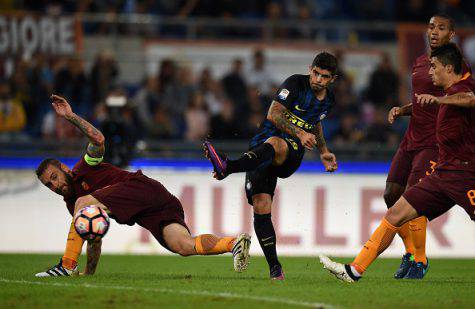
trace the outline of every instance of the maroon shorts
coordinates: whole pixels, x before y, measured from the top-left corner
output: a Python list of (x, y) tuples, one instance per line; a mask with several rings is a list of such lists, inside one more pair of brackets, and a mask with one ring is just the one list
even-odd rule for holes
[(176, 197), (167, 204), (162, 207), (158, 210), (154, 210), (143, 214), (135, 219), (136, 223), (148, 230), (157, 240), (160, 244), (168, 250), (173, 252), (169, 247), (166, 242), (163, 236), (163, 228), (168, 225), (172, 223), (178, 223), (184, 227), (190, 232), (185, 222), (184, 211), (181, 203)]
[(169, 249), (162, 237), (162, 231), (163, 227), (171, 223), (177, 223), (188, 229), (184, 220), (184, 212), (180, 201), (173, 195), (159, 182), (144, 175), (137, 175), (126, 181), (122, 182), (94, 191), (91, 195), (108, 208), (112, 214), (112, 216), (118, 223), (132, 225), (136, 223), (149, 230), (160, 243), (160, 244)]
[(417, 212), (419, 216), (425, 216), (430, 220), (438, 217), (446, 212), (456, 204), (460, 205), (468, 214), (472, 220), (475, 220), (475, 173), (466, 171), (457, 171), (437, 170), (428, 177), (423, 178), (421, 182), (409, 188), (403, 195), (405, 198)]
[(438, 158), (438, 148), (428, 148), (417, 150), (407, 151), (399, 147), (393, 158), (386, 182), (390, 182), (397, 183), (404, 187), (408, 186), (409, 187), (415, 185), (423, 178), (433, 172)]

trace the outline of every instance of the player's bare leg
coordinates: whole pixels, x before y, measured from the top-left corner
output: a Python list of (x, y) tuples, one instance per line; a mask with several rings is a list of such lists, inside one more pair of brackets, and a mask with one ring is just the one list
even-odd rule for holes
[(275, 152), (275, 154), (272, 161), (272, 165), (277, 166), (279, 166), (283, 164), (287, 158), (289, 153), (288, 145), (287, 144), (282, 138), (273, 136), (273, 137), (268, 138), (265, 142), (266, 143), (272, 145), (273, 148)]
[[(414, 260), (415, 248), (410, 229), (410, 222), (407, 222), (399, 229), (398, 234), (401, 238), (404, 244), (405, 248), (405, 253), (402, 258), (401, 263), (398, 269), (394, 274), (394, 278), (401, 279), (405, 277), (409, 270)], [(384, 194), (384, 199), (388, 209), (394, 205), (402, 195), (405, 191), (406, 187), (394, 182), (386, 182), (386, 186)]]
[(241, 272), (247, 269), (249, 262), (250, 236), (246, 234), (241, 234), (237, 237), (218, 237), (212, 234), (203, 234), (196, 237), (192, 237), (188, 230), (180, 224), (176, 223), (172, 223), (165, 226), (162, 231), (164, 239), (170, 250), (182, 256), (199, 255), (212, 255), (221, 254), (229, 252), (233, 252), (234, 262), (234, 267), (237, 272)]
[(401, 197), (395, 205), (389, 209), (378, 227), (364, 246), (358, 255), (351, 264), (347, 265), (335, 262), (323, 255), (320, 256), (320, 261), (324, 266), (327, 269), (340, 280), (348, 282), (354, 282), (358, 280), (374, 260), (390, 245), (400, 226), (418, 216), (417, 212), (404, 197)]

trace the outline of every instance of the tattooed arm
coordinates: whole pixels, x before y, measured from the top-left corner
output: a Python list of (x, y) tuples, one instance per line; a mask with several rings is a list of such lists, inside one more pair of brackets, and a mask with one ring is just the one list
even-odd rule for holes
[(84, 275), (93, 275), (95, 272), (101, 253), (102, 239), (98, 239), (100, 240), (88, 241), (87, 248), (87, 263), (84, 271)]
[(330, 152), (329, 151), (326, 145), (326, 142), (323, 134), (323, 130), (321, 122), (318, 122), (315, 126), (313, 132), (316, 138), (316, 146), (321, 154), (326, 153)]
[(316, 146), (318, 149), (320, 153), (320, 158), (327, 172), (334, 172), (338, 167), (338, 166), (335, 155), (328, 150), (330, 149), (327, 148), (325, 139), (323, 133), (323, 128), (321, 122), (318, 122), (315, 127), (316, 128), (312, 131), (315, 135), (316, 139)]
[(89, 143), (87, 147), (87, 154), (94, 158), (102, 158), (105, 151), (104, 144), (105, 139), (102, 133), (96, 128), (91, 124), (73, 112), (67, 100), (62, 97), (56, 95), (52, 95), (51, 98), (53, 101), (52, 105), (58, 115), (66, 119), (81, 130), (89, 139)]
[(309, 133), (298, 127), (290, 123), (286, 117), (285, 118), (284, 112), (287, 110), (285, 106), (278, 102), (273, 101), (270, 107), (268, 112), (267, 119), (270, 121), (281, 131), (299, 139), (304, 147), (310, 150), (312, 150), (316, 144), (316, 139), (314, 134)]

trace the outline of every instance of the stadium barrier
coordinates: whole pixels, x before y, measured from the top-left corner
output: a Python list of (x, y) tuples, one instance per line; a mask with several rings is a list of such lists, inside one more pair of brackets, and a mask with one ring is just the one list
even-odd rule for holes
[[(307, 166), (300, 172), (288, 179), (279, 181), (274, 203), (273, 217), (278, 239), (278, 252), (283, 255), (315, 255), (321, 252), (341, 256), (354, 256), (375, 228), (386, 209), (383, 199), (386, 164), (367, 173), (358, 172), (338, 173), (333, 175), (317, 173)], [(0, 170), (0, 210), (2, 215), (0, 252), (60, 252), (64, 249), (67, 233), (71, 219), (61, 198), (51, 192), (37, 181), (32, 169)], [(222, 182), (213, 180), (208, 169), (202, 163), (190, 169), (171, 167), (145, 168), (144, 173), (160, 181), (183, 202), (186, 214), (186, 219), (193, 233), (237, 234), (242, 231), (252, 233), (252, 209), (246, 202), (244, 191), (244, 175), (232, 175)], [(427, 250), (429, 257), (475, 257), (475, 228), (461, 207), (455, 207), (445, 215), (429, 224)], [(118, 225), (114, 221), (103, 243), (103, 253), (167, 254), (147, 231), (137, 226)], [(397, 238), (383, 256), (400, 256), (403, 251), (402, 242)], [(257, 241), (253, 241), (251, 252), (254, 256), (262, 254)]]

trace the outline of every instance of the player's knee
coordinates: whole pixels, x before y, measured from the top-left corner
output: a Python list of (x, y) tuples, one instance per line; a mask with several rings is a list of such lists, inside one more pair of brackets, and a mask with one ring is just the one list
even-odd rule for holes
[(183, 248), (181, 249), (177, 252), (176, 253), (183, 257), (187, 257), (192, 255), (195, 254), (191, 252), (186, 249)]
[(267, 214), (271, 212), (271, 208), (272, 200), (268, 197), (253, 196), (253, 201), (254, 213), (259, 214)]
[(285, 141), (281, 138), (273, 136), (269, 138), (264, 142), (271, 145), (274, 149), (277, 158), (278, 157), (283, 155), (286, 153), (286, 149), (287, 145)]
[(183, 242), (180, 242), (175, 245), (173, 251), (181, 256), (186, 257), (194, 254), (194, 248), (187, 243)]
[(401, 204), (396, 203), (393, 207), (389, 208), (387, 212), (386, 213), (385, 218), (388, 222), (394, 226), (399, 227), (404, 223), (408, 220), (407, 219), (405, 215), (405, 212)]
[(282, 140), (280, 138), (273, 136), (271, 137), (270, 137), (264, 142), (273, 146), (274, 150), (277, 152), (280, 146), (281, 146), (280, 143)]
[(384, 199), (386, 204), (388, 208), (391, 208), (395, 204), (402, 194), (403, 192), (402, 186), (392, 183), (387, 183), (386, 186), (384, 194)]
[(85, 207), (86, 206), (89, 199), (88, 196), (82, 196), (77, 199), (75, 203), (75, 209), (76, 211), (80, 209)]

